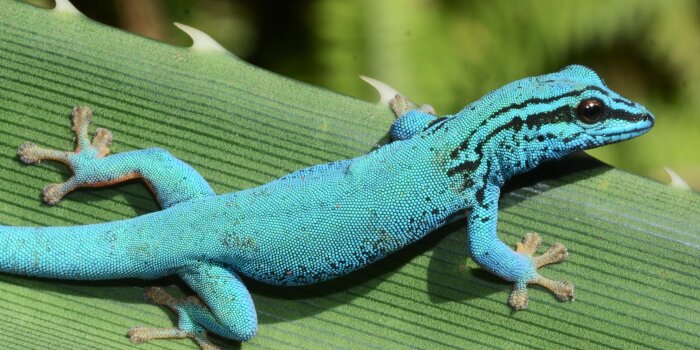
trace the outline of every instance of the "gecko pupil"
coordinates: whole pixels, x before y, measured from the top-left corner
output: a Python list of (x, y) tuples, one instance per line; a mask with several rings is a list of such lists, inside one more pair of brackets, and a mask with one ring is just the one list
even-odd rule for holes
[(581, 102), (577, 109), (577, 117), (583, 122), (589, 124), (596, 122), (600, 117), (603, 113), (604, 107), (603, 103), (597, 99), (589, 99)]

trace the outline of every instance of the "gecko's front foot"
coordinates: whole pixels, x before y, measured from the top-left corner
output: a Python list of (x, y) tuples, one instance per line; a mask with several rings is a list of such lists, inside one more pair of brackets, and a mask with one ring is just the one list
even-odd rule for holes
[(75, 107), (72, 112), (73, 129), (77, 138), (77, 146), (74, 152), (53, 150), (40, 147), (31, 142), (26, 142), (19, 147), (17, 153), (21, 161), (27, 164), (35, 164), (45, 160), (57, 161), (65, 164), (73, 171), (74, 176), (64, 183), (47, 185), (43, 191), (43, 198), (46, 203), (52, 205), (57, 203), (68, 193), (78, 187), (92, 181), (90, 173), (83, 174), (80, 168), (89, 168), (89, 164), (93, 161), (104, 157), (110, 153), (109, 147), (112, 142), (113, 135), (108, 129), (98, 128), (95, 132), (91, 143), (88, 138), (88, 128), (92, 120), (92, 111), (87, 107)]
[(432, 106), (428, 104), (424, 104), (419, 107), (414, 103), (405, 97), (397, 93), (394, 98), (389, 101), (389, 105), (396, 116), (400, 117), (412, 110), (417, 109), (423, 112), (431, 115), (436, 116), (436, 111)]
[(518, 243), (516, 247), (516, 252), (531, 257), (535, 270), (534, 277), (530, 277), (522, 281), (517, 281), (511, 294), (509, 300), (510, 305), (517, 310), (526, 309), (528, 302), (527, 284), (536, 284), (550, 290), (559, 299), (565, 301), (574, 299), (574, 287), (572, 283), (567, 281), (555, 281), (539, 275), (536, 270), (546, 265), (563, 261), (568, 257), (568, 253), (565, 247), (558, 243), (553, 244), (546, 252), (539, 256), (533, 256), (543, 241), (537, 233), (529, 233), (525, 235), (522, 243)]

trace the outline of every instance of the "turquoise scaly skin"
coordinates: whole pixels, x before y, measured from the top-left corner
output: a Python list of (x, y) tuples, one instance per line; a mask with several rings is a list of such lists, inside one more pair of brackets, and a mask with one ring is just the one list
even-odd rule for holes
[(509, 303), (518, 310), (527, 307), (526, 284), (538, 283), (553, 291), (561, 300), (573, 299), (573, 284), (546, 279), (537, 273), (538, 267), (566, 259), (565, 247), (556, 243), (540, 256), (533, 255), (542, 240), (535, 234), (528, 234), (514, 251), (496, 236), (498, 199), (501, 186), (509, 177), (536, 167), (540, 162), (641, 135), (653, 127), (654, 117), (643, 107), (612, 92), (592, 70), (581, 66), (570, 66), (554, 73), (518, 80), (493, 91), (456, 114), (438, 118), (427, 108), (415, 109), (411, 103), (397, 94), (390, 104), (399, 117), (390, 129), (393, 142), (361, 157), (305, 168), (262, 186), (218, 196), (193, 168), (159, 148), (140, 150), (107, 156), (113, 135), (105, 129), (97, 129), (92, 143), (87, 139), (91, 113), (87, 107), (76, 107), (73, 112), (78, 144), (75, 152), (48, 150), (26, 142), (17, 152), (26, 164), (46, 160), (63, 161), (75, 174), (65, 183), (46, 186), (43, 200), (52, 205), (75, 188), (102, 186), (141, 177), (153, 191), (163, 210), (127, 220), (72, 227), (0, 227), (0, 272), (42, 277), (82, 280), (133, 278), (151, 279), (177, 274), (200, 296), (175, 299), (156, 287), (145, 292), (150, 300), (171, 308), (179, 314), (179, 327), (162, 329), (134, 327), (128, 332), (133, 343), (159, 338), (193, 337), (205, 350), (215, 346), (206, 339), (206, 330), (231, 339), (245, 341), (254, 336), (257, 328), (256, 311), (240, 274), (267, 283), (290, 286), (311, 284), (341, 276), (378, 260), (419, 239), (448, 222), (466, 214), (468, 254), (482, 267), (515, 285)]

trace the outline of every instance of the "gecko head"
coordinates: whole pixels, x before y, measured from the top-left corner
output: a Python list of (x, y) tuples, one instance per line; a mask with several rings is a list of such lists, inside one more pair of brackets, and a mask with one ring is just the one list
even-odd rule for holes
[[(644, 134), (654, 125), (654, 117), (646, 108), (621, 96), (608, 88), (601, 78), (591, 69), (578, 65), (572, 65), (553, 73), (517, 80), (493, 91), (466, 107), (451, 119), (458, 125), (465, 125), (467, 130), (457, 147), (450, 143), (450, 159), (454, 159), (454, 166), (450, 166), (448, 173), (457, 173), (463, 170), (472, 170), (475, 166), (484, 162), (482, 157), (493, 157), (508, 170), (503, 173), (504, 177), (534, 168), (542, 161), (556, 159), (571, 153), (629, 139)], [(470, 152), (479, 157), (480, 162), (472, 161)]]
[(549, 150), (542, 158), (557, 158), (569, 153), (622, 141), (642, 135), (651, 129), (655, 121), (654, 116), (643, 106), (625, 98), (608, 88), (601, 78), (591, 69), (578, 65), (571, 65), (557, 72), (535, 77), (538, 96), (546, 96), (540, 99), (539, 109), (531, 112), (531, 120), (524, 122), (530, 126), (529, 145), (532, 149)]
[(539, 77), (544, 81), (548, 81), (548, 89), (556, 91), (561, 95), (570, 95), (559, 101), (560, 106), (556, 106), (565, 115), (552, 125), (559, 136), (558, 140), (562, 142), (565, 151), (570, 152), (597, 147), (626, 140), (644, 134), (654, 126), (654, 116), (644, 106), (623, 97), (608, 88), (600, 77), (592, 70), (583, 66), (573, 65), (565, 68), (558, 72)]

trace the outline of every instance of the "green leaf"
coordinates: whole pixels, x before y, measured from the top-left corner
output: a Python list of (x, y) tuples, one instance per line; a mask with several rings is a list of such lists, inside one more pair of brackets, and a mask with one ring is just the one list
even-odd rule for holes
[[(700, 262), (700, 196), (616, 170), (586, 158), (576, 157), (514, 180), (501, 201), (499, 233), (504, 242), (515, 243), (525, 232), (538, 231), (547, 243), (562, 242), (571, 250), (571, 261), (544, 269), (544, 275), (576, 283), (577, 301), (563, 304), (544, 291), (532, 288), (529, 310), (513, 313), (506, 303), (511, 286), (478, 269), (465, 252), (464, 223), (456, 223), (366, 269), (331, 282), (302, 288), (273, 287), (249, 281), (260, 319), (259, 333), (245, 348), (611, 348), (693, 348), (700, 344), (700, 298), (697, 293)], [(16, 147), (27, 139), (51, 148), (72, 148), (68, 114), (74, 105), (90, 105), (95, 111), (95, 124), (115, 132), (114, 152), (154, 146), (164, 147), (199, 170), (219, 193), (255, 186), (302, 167), (366, 153), (382, 140), (393, 118), (386, 108), (299, 83), (251, 66), (226, 53), (174, 47), (109, 28), (75, 14), (38, 9), (21, 3), (0, 1), (0, 204), (0, 222), (5, 225), (74, 225), (122, 219), (159, 209), (145, 186), (137, 182), (103, 189), (77, 191), (53, 208), (39, 202), (40, 189), (47, 183), (63, 181), (69, 171), (51, 163), (29, 168), (17, 161)], [(3, 348), (135, 348), (126, 337), (127, 328), (137, 325), (170, 327), (176, 319), (169, 311), (143, 302), (141, 288), (152, 283), (141, 281), (78, 282), (46, 280), (1, 275), (0, 341)], [(137, 348), (196, 348), (191, 340), (151, 342)], [(237, 346), (232, 341), (218, 340), (225, 346)], [(153, 283), (178, 283), (173, 278)]]

